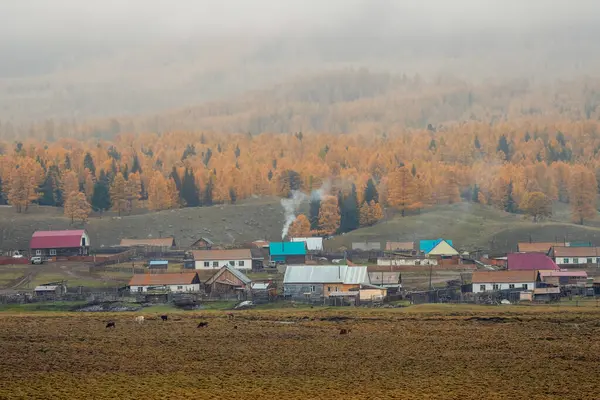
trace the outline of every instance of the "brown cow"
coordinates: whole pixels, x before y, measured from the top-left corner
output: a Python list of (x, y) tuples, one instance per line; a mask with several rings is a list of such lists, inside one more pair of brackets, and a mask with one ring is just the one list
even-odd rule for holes
[(115, 322), (113, 321), (109, 321), (106, 326), (106, 328), (115, 328), (116, 326), (115, 327)]
[(351, 329), (340, 329), (340, 330), (339, 334), (341, 335), (345, 335), (350, 333), (351, 331)]
[(208, 322), (200, 322), (197, 327), (197, 328), (201, 328), (206, 327), (208, 326)]
[(234, 314), (232, 313), (228, 313), (227, 316), (228, 319), (234, 319)]
[(162, 321), (166, 321), (168, 320), (168, 316), (166, 315), (161, 315), (161, 319)]

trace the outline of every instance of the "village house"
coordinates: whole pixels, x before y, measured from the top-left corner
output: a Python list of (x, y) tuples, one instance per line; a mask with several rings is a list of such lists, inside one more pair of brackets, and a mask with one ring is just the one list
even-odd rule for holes
[(67, 287), (65, 282), (58, 282), (48, 283), (34, 287), (34, 292), (35, 296), (40, 297), (52, 298), (56, 298), (66, 294), (67, 292)]
[(206, 293), (212, 298), (229, 298), (234, 297), (238, 300), (245, 300), (250, 289), (251, 280), (239, 270), (229, 265), (226, 265), (222, 267), (211, 277), (204, 283)]
[(586, 265), (600, 265), (600, 247), (574, 247), (554, 246), (550, 251), (550, 256), (559, 267)]
[(306, 261), (306, 244), (303, 242), (270, 242), (269, 247), (270, 261), (272, 262), (288, 264), (304, 264)]
[(395, 252), (402, 253), (408, 255), (416, 255), (415, 243), (411, 241), (412, 242), (401, 242), (387, 241), (385, 250), (388, 252)]
[(349, 294), (356, 297), (361, 284), (370, 284), (367, 266), (328, 265), (320, 266), (306, 265), (287, 266), (284, 277), (284, 296), (287, 298), (318, 298), (348, 294), (352, 289), (357, 291)]
[(359, 251), (366, 251), (364, 252), (373, 251), (380, 251), (381, 249), (381, 243), (379, 242), (353, 242), (352, 245), (352, 250)]
[(130, 291), (132, 293), (143, 293), (154, 289), (180, 293), (191, 292), (199, 292), (201, 288), (200, 280), (196, 272), (186, 272), (182, 273), (171, 273), (149, 274), (134, 274), (129, 283)]
[(431, 258), (440, 257), (448, 257), (459, 256), (459, 252), (453, 247), (453, 242), (450, 240), (446, 240), (441, 238), (434, 240), (421, 240), (419, 243), (419, 251), (426, 256)]
[(277, 287), (274, 281), (268, 280), (270, 281), (258, 282), (252, 282), (250, 288), (252, 295), (252, 300), (270, 300), (276, 298), (277, 294)]
[(214, 244), (210, 239), (203, 237), (201, 237), (201, 238), (195, 241), (190, 247), (191, 249), (198, 250), (211, 250), (214, 245)]
[(583, 271), (539, 271), (539, 280), (544, 283), (550, 285), (561, 287), (572, 286), (585, 286), (587, 282), (588, 278), (587, 272)]
[(292, 238), (291, 241), (294, 242), (304, 242), (306, 245), (306, 249), (309, 251), (323, 251), (323, 238), (321, 237), (298, 237), (296, 238)]
[(398, 256), (396, 257), (381, 257), (377, 259), (377, 265), (380, 266), (438, 266), (438, 260), (434, 258), (416, 257), (402, 257)]
[(539, 253), (548, 254), (552, 247), (557, 246), (565, 246), (565, 243), (561, 242), (519, 242), (517, 245), (517, 252), (522, 253)]
[(89, 236), (85, 230), (59, 230), (55, 231), (35, 231), (30, 242), (30, 253), (32, 256), (49, 257), (61, 257), (84, 256), (89, 254), (90, 242)]
[(229, 250), (196, 250), (192, 251), (193, 264), (187, 263), (185, 266), (189, 268), (202, 269), (219, 269), (225, 266), (229, 266), (241, 270), (252, 270), (252, 255), (250, 249), (231, 249)]
[(509, 271), (530, 270), (559, 270), (559, 267), (555, 264), (553, 260), (543, 253), (512, 253), (507, 255), (507, 267)]
[(522, 270), (518, 271), (474, 271), (472, 277), (472, 293), (478, 293), (505, 290), (515, 290), (532, 291), (535, 289), (537, 280), (537, 271), (531, 270)]
[(165, 238), (156, 238), (134, 239), (130, 239), (126, 238), (122, 239), (120, 243), (120, 247), (131, 248), (145, 248), (146, 251), (165, 252), (176, 248), (176, 243), (174, 237), (167, 237)]

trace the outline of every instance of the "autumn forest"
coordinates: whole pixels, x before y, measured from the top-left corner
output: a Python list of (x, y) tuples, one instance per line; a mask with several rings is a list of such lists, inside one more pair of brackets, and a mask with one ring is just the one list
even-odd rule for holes
[[(63, 207), (70, 220), (85, 221), (92, 211), (113, 210), (124, 216), (137, 208), (160, 210), (237, 202), (248, 197), (268, 195), (286, 197), (296, 190), (308, 193), (324, 187), (328, 195), (310, 204), (310, 215), (302, 216), (291, 226), (290, 235), (329, 234), (374, 224), (383, 217), (385, 209), (403, 216), (438, 205), (472, 201), (514, 213), (523, 213), (538, 221), (551, 216), (553, 201), (570, 204), (573, 222), (582, 224), (595, 216), (600, 168), (600, 124), (597, 106), (599, 82), (584, 80), (572, 83), (567, 93), (558, 84), (549, 98), (547, 88), (514, 82), (492, 85), (469, 86), (462, 82), (443, 80), (424, 82), (418, 77), (395, 77), (360, 71), (342, 72), (282, 88), (255, 94), (256, 102), (218, 103), (158, 116), (75, 122), (49, 120), (26, 128), (0, 122), (0, 136), (5, 139), (0, 148), (1, 202), (13, 205), (16, 213), (26, 213), (30, 204)], [(24, 140), (19, 130), (29, 132)]]

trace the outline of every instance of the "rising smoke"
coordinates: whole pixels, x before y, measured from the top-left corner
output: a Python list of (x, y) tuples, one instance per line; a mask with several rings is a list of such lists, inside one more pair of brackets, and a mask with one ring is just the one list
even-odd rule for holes
[(331, 187), (331, 183), (327, 179), (319, 189), (312, 191), (310, 196), (300, 191), (294, 190), (290, 198), (281, 199), (281, 204), (284, 209), (284, 216), (285, 218), (282, 230), (282, 240), (287, 236), (290, 225), (295, 221), (297, 211), (303, 202), (310, 200), (313, 201), (321, 200), (329, 191)]

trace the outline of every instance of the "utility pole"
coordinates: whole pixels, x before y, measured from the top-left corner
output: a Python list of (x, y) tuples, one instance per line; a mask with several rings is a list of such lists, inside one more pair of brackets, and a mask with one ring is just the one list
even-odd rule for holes
[(429, 280), (429, 290), (430, 290), (434, 289), (432, 287), (432, 273), (433, 265), (434, 264), (430, 263), (430, 267)]

